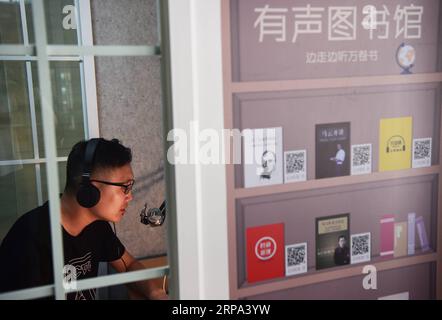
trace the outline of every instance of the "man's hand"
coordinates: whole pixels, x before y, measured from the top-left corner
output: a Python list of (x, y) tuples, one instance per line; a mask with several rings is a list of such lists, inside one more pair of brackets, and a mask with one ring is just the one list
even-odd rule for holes
[(155, 290), (151, 291), (149, 299), (152, 300), (168, 300), (169, 298), (165, 291), (162, 289), (153, 289)]
[[(168, 296), (164, 290), (156, 284), (154, 280), (150, 279), (127, 284), (129, 288), (134, 290), (140, 294), (144, 297), (148, 299), (155, 300), (168, 300)], [(140, 270), (144, 270), (147, 268), (143, 264), (138, 261), (126, 250), (120, 259), (111, 262), (111, 265), (119, 272), (133, 271)], [(127, 270), (125, 269), (127, 265)]]

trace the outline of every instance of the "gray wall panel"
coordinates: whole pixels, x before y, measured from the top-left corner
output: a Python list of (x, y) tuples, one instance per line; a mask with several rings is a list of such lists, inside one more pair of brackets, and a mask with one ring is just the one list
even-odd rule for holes
[[(159, 255), (166, 253), (166, 227), (151, 228), (139, 223), (139, 213), (146, 201), (149, 206), (159, 206), (164, 198), (163, 160), (163, 144), (160, 63), (159, 57), (98, 57), (96, 61), (96, 72), (100, 133), (105, 139), (117, 138), (133, 150), (133, 168), (136, 181), (133, 200), (126, 215), (117, 226), (117, 233), (130, 252), (139, 257)], [(93, 0), (91, 2), (94, 43), (98, 45), (156, 45), (158, 39), (157, 35), (156, 0)]]

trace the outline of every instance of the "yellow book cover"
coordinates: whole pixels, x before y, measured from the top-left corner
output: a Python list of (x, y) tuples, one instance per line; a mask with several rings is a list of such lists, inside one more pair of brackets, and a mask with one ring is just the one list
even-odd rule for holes
[(400, 118), (396, 118), (380, 119), (379, 162), (379, 171), (385, 171), (406, 169), (411, 168), (411, 164), (412, 132), (412, 117), (404, 117)]

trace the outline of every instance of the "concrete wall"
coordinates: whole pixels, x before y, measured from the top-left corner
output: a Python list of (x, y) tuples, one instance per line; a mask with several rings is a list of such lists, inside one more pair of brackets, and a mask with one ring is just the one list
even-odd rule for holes
[[(143, 225), (139, 221), (139, 213), (146, 201), (149, 207), (159, 206), (163, 200), (164, 196), (162, 115), (160, 57), (100, 57), (95, 59), (96, 67), (97, 93), (100, 135), (105, 138), (118, 138), (133, 151), (133, 168), (136, 182), (133, 194), (134, 198), (126, 215), (117, 226), (117, 233), (129, 252), (138, 257), (154, 256), (166, 253), (166, 224), (161, 227), (153, 228)], [(157, 9), (155, 0), (92, 0), (91, 5), (94, 45), (154, 45), (158, 43), (157, 28)]]

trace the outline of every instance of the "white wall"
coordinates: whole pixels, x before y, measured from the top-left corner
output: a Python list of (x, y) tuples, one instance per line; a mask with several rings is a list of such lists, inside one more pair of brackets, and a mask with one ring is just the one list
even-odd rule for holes
[[(229, 299), (228, 270), (226, 197), (225, 167), (221, 165), (175, 165), (177, 204), (179, 277), (180, 299)], [(221, 42), (221, 7), (220, 0), (170, 0), (169, 4), (173, 113), (174, 127), (185, 129), (189, 135), (190, 121), (198, 121), (199, 129), (212, 128), (220, 132), (224, 126), (223, 109)]]

